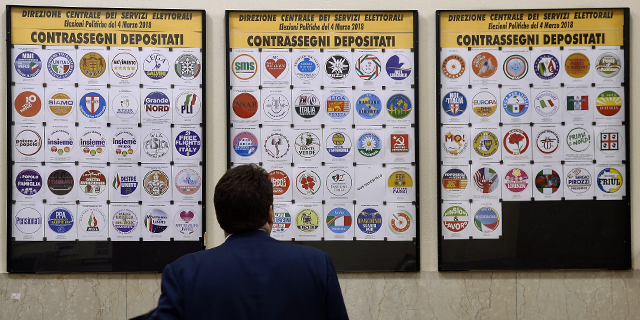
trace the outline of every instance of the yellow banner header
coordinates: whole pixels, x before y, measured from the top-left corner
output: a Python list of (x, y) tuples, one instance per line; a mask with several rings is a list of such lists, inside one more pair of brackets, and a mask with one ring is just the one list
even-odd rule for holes
[(156, 47), (202, 47), (202, 11), (168, 10), (109, 9), (46, 7), (26, 7), (12, 6), (11, 11), (11, 44), (64, 45)]
[(413, 48), (413, 12), (408, 11), (392, 12), (317, 12), (311, 11), (289, 12), (254, 12), (232, 11), (229, 15), (229, 47), (234, 48), (384, 48)]
[(525, 10), (503, 11), (442, 11), (440, 17), (441, 47), (510, 47), (533, 46), (620, 46), (624, 45), (623, 37), (624, 15), (624, 9), (575, 9), (573, 10)]

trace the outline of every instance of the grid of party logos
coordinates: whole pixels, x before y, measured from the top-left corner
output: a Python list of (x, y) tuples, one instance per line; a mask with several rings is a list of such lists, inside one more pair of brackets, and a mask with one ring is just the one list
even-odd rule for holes
[(229, 55), (229, 75), (230, 79), (229, 106), (230, 123), (229, 148), (231, 166), (252, 163), (263, 165), (273, 182), (275, 219), (271, 236), (281, 240), (312, 241), (369, 240), (412, 241), (416, 235), (416, 188), (415, 131), (414, 52), (410, 49), (253, 49), (231, 48)]
[(624, 49), (620, 47), (600, 46), (570, 47), (479, 48), (442, 48), (440, 54), (440, 160), (441, 227), (443, 239), (498, 239), (502, 234), (502, 201), (595, 200), (611, 200), (622, 199), (626, 192), (625, 164), (626, 156), (625, 116)]
[(12, 181), (12, 237), (17, 241), (164, 241), (199, 241), (202, 234), (202, 174), (203, 144), (202, 54), (200, 48), (184, 48), (14, 45), (11, 50), (11, 89)]

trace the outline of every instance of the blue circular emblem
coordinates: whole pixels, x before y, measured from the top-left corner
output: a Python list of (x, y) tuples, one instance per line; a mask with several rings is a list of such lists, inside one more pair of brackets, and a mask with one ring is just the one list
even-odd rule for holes
[(233, 148), (235, 152), (239, 155), (243, 157), (249, 157), (257, 152), (258, 145), (258, 141), (254, 134), (250, 132), (241, 132), (234, 138), (233, 143)]
[(542, 54), (535, 60), (534, 64), (534, 68), (536, 75), (540, 78), (544, 80), (550, 80), (557, 76), (560, 69), (559, 62), (556, 57), (550, 54)]
[(164, 232), (168, 226), (168, 215), (163, 211), (159, 209), (152, 209), (145, 217), (144, 223), (145, 227), (149, 232), (157, 234)]
[(40, 71), (42, 67), (42, 62), (37, 54), (29, 51), (19, 53), (15, 60), (14, 65), (16, 70), (19, 75), (25, 78), (32, 78), (36, 76)]
[(347, 134), (343, 132), (333, 132), (327, 137), (326, 144), (326, 149), (328, 153), (334, 157), (343, 157), (347, 155), (350, 151), (352, 147), (351, 140)]
[(297, 66), (298, 71), (305, 73), (310, 73), (314, 72), (317, 68), (316, 62), (312, 61), (310, 57), (304, 57), (303, 60), (298, 63)]
[(338, 93), (334, 93), (327, 98), (326, 103), (326, 112), (331, 118), (339, 120), (345, 118), (349, 114), (350, 110), (350, 102), (348, 98), (344, 94)]
[(49, 74), (58, 79), (66, 79), (74, 72), (75, 64), (71, 56), (64, 52), (56, 52), (50, 56), (47, 63), (47, 67)]
[(349, 230), (352, 224), (352, 217), (348, 210), (342, 207), (338, 207), (331, 210), (327, 215), (326, 219), (326, 223), (330, 231), (337, 233), (344, 233)]
[(497, 229), (499, 225), (500, 220), (498, 215), (496, 211), (492, 208), (488, 207), (483, 207), (477, 211), (474, 217), (474, 224), (478, 230), (484, 233), (490, 233)]
[(382, 225), (382, 217), (380, 213), (376, 209), (372, 208), (366, 208), (361, 212), (360, 212), (357, 218), (357, 225), (361, 231), (367, 234), (373, 234), (379, 231)]
[(61, 234), (68, 232), (73, 226), (74, 220), (73, 216), (71, 212), (65, 208), (55, 208), (49, 215), (47, 222), (50, 228), (55, 232)]
[(106, 109), (106, 100), (99, 94), (95, 92), (89, 92), (83, 96), (80, 100), (80, 107), (81, 112), (85, 117), (90, 118), (97, 118), (103, 115)]
[(359, 97), (356, 103), (356, 110), (358, 115), (365, 119), (372, 119), (377, 117), (380, 113), (382, 107), (380, 98), (374, 94), (370, 93), (365, 93)]
[(462, 114), (466, 111), (467, 105), (467, 100), (465, 96), (460, 92), (456, 91), (452, 91), (447, 93), (444, 97), (442, 101), (442, 106), (444, 110), (448, 115), (453, 116), (458, 116)]
[(27, 169), (20, 172), (16, 177), (15, 181), (15, 185), (17, 190), (24, 195), (30, 196), (38, 193), (42, 186), (42, 177), (36, 170)]
[(198, 153), (201, 147), (201, 139), (196, 132), (190, 130), (186, 130), (181, 132), (176, 136), (175, 143), (175, 147), (178, 152), (182, 155), (188, 157), (193, 156)]
[(397, 54), (392, 56), (388, 59), (385, 67), (386, 71), (390, 78), (394, 80), (403, 80), (407, 78), (411, 74), (412, 66), (411, 62), (409, 59), (402, 55)]
[(507, 114), (514, 117), (518, 117), (524, 115), (528, 109), (529, 105), (529, 101), (527, 96), (523, 93), (519, 91), (512, 91), (507, 94), (503, 100), (503, 108)]

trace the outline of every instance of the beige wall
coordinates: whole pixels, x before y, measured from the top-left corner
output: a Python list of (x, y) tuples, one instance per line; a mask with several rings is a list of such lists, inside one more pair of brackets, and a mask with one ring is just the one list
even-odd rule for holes
[[(633, 271), (479, 272), (437, 273), (436, 158), (436, 140), (426, 138), (435, 134), (435, 109), (433, 105), (435, 90), (435, 9), (504, 9), (587, 7), (631, 7), (631, 38), (638, 34), (640, 28), (636, 22), (640, 13), (640, 1), (636, 0), (536, 0), (460, 0), (456, 1), (380, 0), (358, 1), (330, 0), (287, 0), (269, 1), (225, 0), (157, 1), (143, 0), (136, 1), (112, 0), (107, 2), (70, 0), (29, 1), (21, 0), (21, 5), (93, 6), (206, 9), (207, 13), (207, 52), (208, 96), (207, 182), (209, 186), (206, 198), (212, 209), (213, 185), (226, 169), (225, 95), (225, 34), (224, 9), (279, 10), (283, 9), (368, 10), (419, 9), (421, 71), (420, 96), (421, 176), (421, 272), (409, 274), (383, 273), (339, 274), (340, 281), (351, 319), (625, 319), (640, 319), (640, 234), (634, 233), (632, 243)], [(124, 319), (141, 314), (154, 307), (159, 296), (160, 274), (117, 274), (25, 275), (0, 273), (0, 319)], [(633, 41), (631, 61), (631, 123), (640, 123), (640, 115), (633, 108), (640, 77), (640, 48), (640, 41)], [(223, 237), (210, 208), (207, 221), (210, 247), (222, 243)], [(6, 223), (0, 223), (0, 270), (6, 270)], [(632, 229), (640, 230), (640, 209), (632, 201)], [(631, 140), (640, 133), (640, 126), (631, 126)], [(0, 197), (6, 197), (6, 184), (0, 183)], [(10, 300), (11, 293), (21, 293), (21, 300)], [(638, 158), (640, 148), (632, 148), (632, 158)], [(0, 141), (6, 144), (5, 130), (0, 130)], [(631, 162), (631, 172), (638, 172), (638, 163)], [(3, 208), (0, 212), (0, 221), (6, 221), (6, 212)], [(6, 123), (5, 112), (0, 112), (0, 123)], [(0, 59), (3, 75), (7, 67), (4, 59)], [(0, 156), (0, 165), (4, 170), (8, 163)], [(632, 190), (639, 190), (635, 179), (631, 184)], [(0, 87), (4, 89), (6, 78), (1, 76)], [(4, 9), (0, 24), (6, 25)], [(6, 52), (3, 44), (0, 52), (5, 58)], [(0, 36), (2, 44), (6, 40), (3, 32)], [(8, 2), (2, 0), (3, 9)]]

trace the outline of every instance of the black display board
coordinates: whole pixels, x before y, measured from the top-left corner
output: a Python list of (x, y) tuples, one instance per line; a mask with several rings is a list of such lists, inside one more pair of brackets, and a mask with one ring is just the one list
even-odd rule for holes
[[(462, 270), (604, 269), (631, 269), (630, 146), (629, 117), (630, 101), (629, 8), (584, 9), (461, 11), (437, 11), (436, 93), (438, 140), (438, 270), (443, 271)], [(527, 144), (533, 151), (528, 157), (508, 150), (512, 128), (528, 133)], [(516, 118), (526, 113), (527, 109), (534, 115), (519, 124)], [(579, 155), (583, 145), (590, 145), (591, 156)], [(551, 157), (559, 144), (565, 152)], [(525, 98), (515, 102), (508, 99), (520, 94)], [(456, 121), (466, 111), (468, 120)], [(578, 139), (575, 130), (580, 130), (583, 139)], [(524, 153), (528, 147), (516, 146)], [(446, 135), (454, 130), (463, 133)], [(514, 177), (514, 168), (521, 170)], [(556, 136), (549, 132), (564, 132)], [(496, 115), (499, 120), (488, 120)], [(466, 156), (455, 158), (466, 151)], [(575, 115), (581, 112), (584, 119)]]
[[(205, 155), (206, 117), (206, 14), (204, 10), (177, 10), (7, 6), (6, 20), (7, 54), (7, 154), (7, 272), (161, 272), (167, 264), (186, 254), (205, 249), (206, 212), (202, 197), (205, 193), (206, 159)], [(30, 140), (21, 136), (25, 131), (37, 138)], [(128, 179), (122, 172), (129, 169), (132, 174)]]
[[(418, 11), (227, 11), (227, 76), (228, 168), (245, 163), (255, 163), (265, 167), (274, 182), (276, 221), (272, 234), (274, 238), (320, 249), (328, 253), (338, 271), (419, 271), (419, 232), (418, 99)], [(299, 185), (296, 179), (312, 171), (314, 186), (323, 183), (324, 197), (313, 197), (317, 189), (304, 195), (294, 194)], [(388, 148), (377, 145), (378, 157), (368, 151), (360, 154), (373, 160), (363, 160), (356, 150), (358, 136), (371, 134)], [(347, 193), (350, 189), (367, 189), (368, 197), (358, 192), (336, 195), (338, 189), (324, 189), (324, 184), (335, 186), (346, 178)], [(402, 138), (395, 150), (389, 143), (397, 128)], [(393, 186), (411, 195), (395, 197)], [(300, 139), (300, 128), (308, 129), (308, 140)], [(348, 212), (347, 216), (334, 215), (334, 209)], [(368, 227), (362, 218), (368, 216), (372, 222)], [(366, 103), (370, 109), (356, 113)], [(390, 101), (394, 101), (405, 107), (398, 109)], [(337, 148), (325, 151), (330, 142)], [(318, 151), (324, 159), (315, 161)], [(371, 132), (354, 133), (371, 128)], [(352, 157), (347, 161), (339, 160), (343, 157)], [(338, 148), (346, 154), (337, 155)], [(329, 78), (332, 71), (339, 75)], [(349, 141), (351, 146), (341, 149)], [(312, 218), (305, 222), (303, 216)]]

